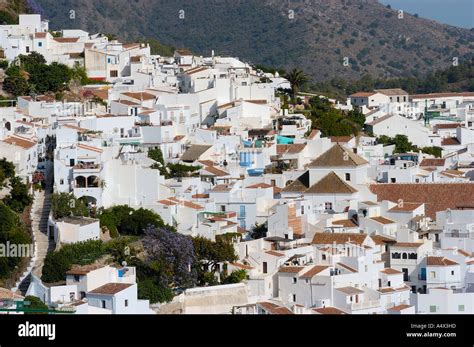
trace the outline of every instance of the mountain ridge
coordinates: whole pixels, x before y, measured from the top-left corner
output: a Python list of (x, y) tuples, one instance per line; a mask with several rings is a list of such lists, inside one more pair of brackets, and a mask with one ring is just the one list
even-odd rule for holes
[[(474, 31), (444, 24), (405, 13), (401, 19), (396, 9), (390, 9), (374, 0), (304, 0), (300, 1), (262, 0), (176, 0), (172, 2), (168, 0), (62, 0), (36, 0), (35, 3), (41, 6), (53, 29), (68, 28), (78, 28), (94, 32), (114, 33), (119, 39), (128, 41), (146, 38), (155, 38), (164, 44), (188, 48), (200, 55), (210, 55), (212, 50), (221, 55), (232, 55), (253, 63), (289, 69), (293, 67), (299, 67), (311, 76), (314, 81), (321, 81), (340, 76), (350, 79), (357, 79), (366, 74), (381, 78), (390, 78), (423, 73), (452, 65), (454, 60), (465, 61), (474, 56)], [(68, 18), (71, 10), (75, 10), (75, 19)]]

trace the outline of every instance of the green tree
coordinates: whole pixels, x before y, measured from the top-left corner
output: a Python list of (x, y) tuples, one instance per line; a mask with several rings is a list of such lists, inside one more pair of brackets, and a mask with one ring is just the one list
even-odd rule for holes
[(285, 75), (285, 78), (290, 82), (292, 91), (292, 96), (295, 97), (296, 95), (304, 86), (309, 80), (309, 78), (303, 71), (296, 68), (294, 68)]
[(11, 94), (16, 97), (21, 96), (27, 95), (29, 92), (29, 87), (28, 83), (25, 78), (19, 76), (17, 77), (15, 76), (11, 77), (9, 76), (4, 79), (3, 86), (3, 90), (8, 93)]
[(267, 222), (264, 223), (260, 224), (258, 224), (256, 223), (252, 228), (250, 232), (250, 237), (253, 239), (258, 239), (266, 237), (268, 230)]
[(196, 264), (198, 275), (198, 283), (202, 285), (209, 285), (209, 279), (210, 275), (205, 275), (209, 272), (213, 274), (215, 273), (217, 264), (223, 262), (232, 262), (237, 260), (238, 258), (235, 252), (234, 246), (232, 242), (224, 238), (217, 238), (215, 242), (207, 238), (199, 236), (192, 239), (197, 260)]
[(33, 200), (30, 194), (29, 194), (27, 185), (18, 177), (14, 177), (10, 179), (10, 186), (11, 188), (9, 194), (4, 199), (5, 204), (7, 205), (15, 211), (21, 213), (23, 212), (25, 208), (31, 204)]
[[(28, 306), (26, 306), (27, 309), (42, 310), (47, 310), (49, 309), (47, 305), (40, 300), (41, 299), (35, 296), (26, 296), (24, 299), (24, 301), (26, 301), (30, 303)], [(47, 312), (41, 313), (39, 312), (35, 313), (27, 313), (30, 314), (47, 314)]]
[(52, 197), (52, 202), (51, 206), (54, 218), (59, 219), (70, 216), (74, 216), (78, 217), (83, 216), (89, 216), (89, 212), (88, 208), (83, 199), (78, 199), (71, 193), (55, 193)]

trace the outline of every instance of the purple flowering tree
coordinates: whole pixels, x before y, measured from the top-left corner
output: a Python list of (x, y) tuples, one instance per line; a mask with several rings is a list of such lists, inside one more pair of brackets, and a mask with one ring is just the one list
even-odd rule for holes
[(163, 285), (171, 287), (192, 287), (196, 285), (197, 281), (197, 274), (195, 268), (196, 257), (192, 240), (188, 237), (173, 231), (165, 227), (157, 227), (149, 225), (145, 230), (145, 236), (142, 241), (147, 255), (145, 263), (149, 268), (153, 269), (156, 274), (159, 274), (159, 282)]

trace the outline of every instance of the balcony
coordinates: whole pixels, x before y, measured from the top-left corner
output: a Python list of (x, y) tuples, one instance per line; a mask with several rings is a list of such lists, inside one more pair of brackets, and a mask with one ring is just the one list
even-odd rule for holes
[(349, 307), (352, 311), (359, 310), (368, 309), (373, 308), (380, 307), (380, 300), (376, 299), (378, 300), (369, 300), (364, 302), (356, 303), (351, 303), (349, 306)]
[(449, 233), (444, 233), (445, 238), (446, 237), (459, 238), (465, 238), (474, 239), (474, 232), (461, 233), (459, 232), (453, 232)]
[(81, 174), (96, 173), (100, 173), (102, 169), (102, 165), (101, 164), (89, 163), (82, 163), (84, 162), (76, 164), (73, 168), (74, 174), (80, 175)]

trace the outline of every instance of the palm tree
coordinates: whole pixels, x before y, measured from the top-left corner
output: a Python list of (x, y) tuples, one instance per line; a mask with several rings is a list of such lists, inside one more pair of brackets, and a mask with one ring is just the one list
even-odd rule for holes
[(309, 77), (301, 70), (294, 68), (284, 76), (290, 82), (292, 91), (292, 96), (295, 97), (298, 92), (304, 85), (306, 83), (309, 81)]

